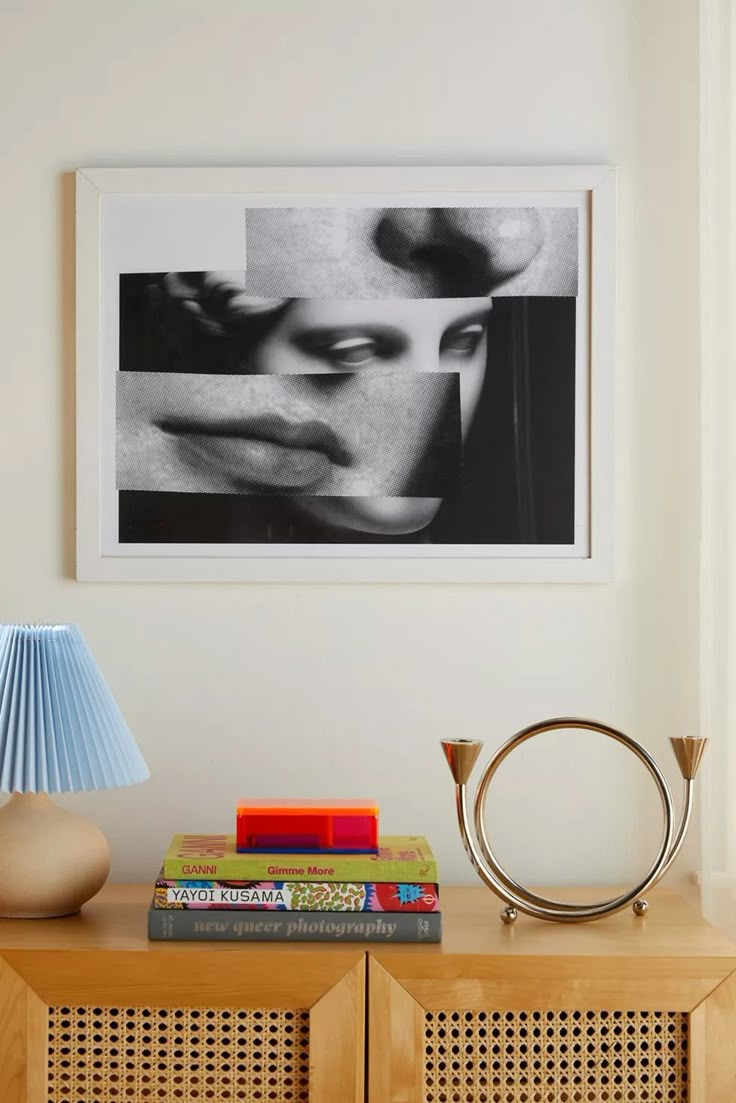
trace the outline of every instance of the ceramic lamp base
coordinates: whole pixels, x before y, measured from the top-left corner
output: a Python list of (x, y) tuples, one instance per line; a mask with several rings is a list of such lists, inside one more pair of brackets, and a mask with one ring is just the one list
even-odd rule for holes
[(46, 794), (14, 793), (0, 809), (0, 916), (6, 918), (49, 918), (73, 914), (103, 886), (109, 873), (110, 857), (106, 838), (97, 826), (83, 817), (55, 805)]

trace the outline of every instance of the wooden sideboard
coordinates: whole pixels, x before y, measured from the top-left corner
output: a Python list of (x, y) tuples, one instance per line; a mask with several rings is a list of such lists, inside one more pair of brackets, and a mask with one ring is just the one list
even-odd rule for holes
[(149, 886), (109, 885), (78, 916), (48, 921), (0, 920), (0, 1102), (5, 1103), (390, 1103), (736, 1103), (736, 947), (673, 892), (655, 889), (644, 920), (625, 912), (592, 924), (565, 926), (521, 918), (509, 928), (498, 922), (499, 903), (483, 888), (443, 888), (444, 937), (441, 945), (147, 942), (146, 912), (151, 893)]

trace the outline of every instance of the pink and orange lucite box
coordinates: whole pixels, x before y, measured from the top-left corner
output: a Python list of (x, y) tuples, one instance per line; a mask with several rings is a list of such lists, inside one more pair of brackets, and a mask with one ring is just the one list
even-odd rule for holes
[(378, 853), (378, 807), (375, 802), (366, 800), (286, 800), (254, 799), (240, 802), (236, 810), (236, 846), (238, 852), (270, 852), (287, 851), (291, 853), (329, 851), (336, 853)]

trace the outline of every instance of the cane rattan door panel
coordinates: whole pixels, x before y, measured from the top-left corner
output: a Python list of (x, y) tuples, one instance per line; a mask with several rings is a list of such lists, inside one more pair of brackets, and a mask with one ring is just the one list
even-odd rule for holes
[(470, 1008), (453, 1000), (452, 983), (436, 984), (430, 1010), (376, 961), (369, 961), (369, 1103), (733, 1103), (736, 1098), (736, 982), (733, 975), (693, 1011), (640, 1009), (504, 1009), (482, 982), (476, 983), (476, 1002)]
[(47, 1103), (114, 1103), (165, 1100), (180, 1103), (308, 1103), (310, 1096), (309, 1030), (311, 1018), (307, 1009), (104, 1007), (59, 1006), (49, 1008)]
[[(362, 1103), (364, 1092), (365, 952), (363, 948), (306, 946), (282, 949), (266, 946), (143, 943), (146, 949), (87, 948), (11, 949), (0, 951), (0, 1100), (4, 1103), (320, 1103)], [(54, 919), (46, 929), (52, 931), (66, 921)]]
[(4, 1103), (320, 1103), (362, 1102), (364, 1077), (365, 953), (333, 954), (264, 954), (239, 950), (231, 953), (33, 952), (8, 953), (0, 964), (0, 1100)]
[(482, 890), (445, 890), (443, 944), (430, 953), (399, 946), (373, 947), (369, 956), (368, 1103), (736, 1103), (736, 947), (666, 889), (654, 894), (646, 921), (624, 914), (586, 925), (566, 926), (521, 918), (515, 928), (504, 927), (495, 916), (493, 898)]
[(689, 1066), (688, 1017), (684, 1012), (589, 1011), (456, 1011), (425, 1012), (423, 1079), (423, 1099), (428, 1103), (632, 1103), (688, 1103)]

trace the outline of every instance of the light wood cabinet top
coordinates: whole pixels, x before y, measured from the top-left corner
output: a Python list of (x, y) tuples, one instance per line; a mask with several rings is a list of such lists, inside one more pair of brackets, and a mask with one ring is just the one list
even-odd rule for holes
[[(164, 952), (243, 952), (256, 945), (260, 954), (287, 950), (298, 953), (354, 951), (359, 945), (382, 958), (396, 954), (429, 957), (463, 956), (633, 958), (718, 959), (736, 969), (736, 944), (701, 918), (696, 909), (672, 890), (657, 888), (648, 895), (650, 906), (647, 916), (639, 919), (628, 910), (595, 922), (571, 925), (545, 922), (520, 916), (515, 926), (504, 926), (498, 918), (502, 903), (482, 886), (442, 887), (440, 897), (443, 916), (443, 942), (435, 945), (367, 943), (261, 943), (239, 942), (149, 942), (147, 938), (147, 912), (153, 888), (145, 884), (109, 884), (75, 916), (46, 920), (0, 920), (0, 952), (16, 950), (154, 950)], [(578, 899), (600, 899), (606, 892), (603, 888), (573, 890)]]

